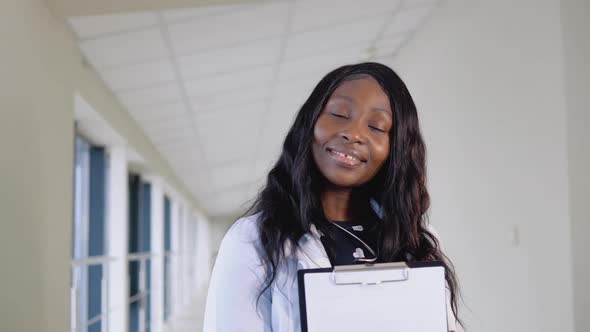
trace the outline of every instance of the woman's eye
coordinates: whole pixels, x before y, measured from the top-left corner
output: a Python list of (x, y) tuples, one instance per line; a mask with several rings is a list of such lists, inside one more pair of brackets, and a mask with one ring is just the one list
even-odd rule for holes
[(333, 113), (329, 113), (332, 115), (336, 117), (341, 118), (348, 119), (348, 116), (343, 114), (335, 113), (331, 112)]
[(370, 126), (368, 127), (375, 131), (382, 132), (380, 133), (385, 133), (385, 130), (378, 127), (372, 126)]

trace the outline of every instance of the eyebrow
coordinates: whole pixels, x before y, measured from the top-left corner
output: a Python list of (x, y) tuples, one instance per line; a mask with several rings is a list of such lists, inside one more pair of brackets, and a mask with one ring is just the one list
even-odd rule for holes
[(388, 109), (381, 108), (375, 107), (371, 109), (374, 111), (383, 112), (388, 114), (392, 113), (393, 112)]
[[(349, 96), (345, 95), (337, 94), (333, 94), (332, 97), (345, 100), (353, 104), (356, 104), (356, 100)], [(393, 111), (389, 110), (389, 109), (377, 107), (373, 107), (371, 110), (380, 112), (384, 112), (384, 113), (393, 115)]]
[(333, 94), (332, 97), (339, 98), (339, 99), (343, 99), (354, 104), (356, 104), (356, 100), (349, 96), (338, 94)]

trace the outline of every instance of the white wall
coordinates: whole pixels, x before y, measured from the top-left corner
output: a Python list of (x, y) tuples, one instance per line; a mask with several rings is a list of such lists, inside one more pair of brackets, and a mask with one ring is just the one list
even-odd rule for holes
[(568, 125), (568, 136), (570, 203), (572, 224), (575, 320), (576, 332), (590, 331), (590, 264), (588, 257), (590, 246), (586, 236), (590, 233), (590, 174), (590, 133), (588, 129), (590, 122), (590, 2), (586, 0), (562, 0), (562, 21), (564, 46), (565, 79)]
[(74, 132), (74, 97), (78, 93), (119, 133), (125, 137), (126, 143), (141, 155), (152, 172), (158, 174), (185, 197), (192, 197), (137, 125), (99, 80), (93, 71), (83, 65), (80, 53), (72, 35), (63, 22), (50, 12), (44, 0), (2, 0), (0, 4), (0, 47), (1, 51), (0, 72), (0, 264), (1, 268), (0, 299), (0, 331), (68, 331), (70, 323), (70, 308), (69, 301), (71, 245)]
[(568, 177), (566, 120), (563, 72), (563, 59), (559, 0), (537, 0), (447, 0), (435, 13), (432, 20), (391, 64), (405, 80), (417, 103), (429, 154), (429, 186), (432, 199), (431, 221), (440, 232), (448, 252), (456, 265), (464, 296), (462, 315), (470, 331), (484, 332), (501, 331), (536, 332), (573, 331), (571, 240), (568, 206)]

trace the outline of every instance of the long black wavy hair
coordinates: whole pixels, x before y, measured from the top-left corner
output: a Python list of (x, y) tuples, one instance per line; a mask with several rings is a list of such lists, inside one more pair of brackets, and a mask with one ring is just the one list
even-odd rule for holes
[(458, 284), (452, 263), (443, 253), (437, 240), (426, 228), (426, 213), (431, 203), (426, 186), (426, 150), (420, 131), (416, 107), (404, 82), (391, 68), (379, 63), (362, 63), (340, 67), (327, 74), (318, 84), (299, 111), (285, 139), (281, 155), (268, 174), (266, 183), (245, 215), (258, 214), (262, 258), (267, 272), (267, 279), (261, 287), (260, 296), (275, 280), (277, 268), (284, 260), (287, 247), (295, 248), (303, 234), (310, 232), (312, 224), (321, 232), (327, 229), (321, 199), (323, 187), (327, 181), (319, 171), (312, 156), (311, 148), (315, 124), (329, 97), (342, 82), (360, 77), (369, 76), (378, 82), (388, 96), (393, 113), (393, 126), (389, 133), (390, 143), (389, 156), (373, 179), (361, 189), (379, 204), (382, 212), (378, 248), (378, 262), (411, 261), (440, 261), (444, 263), (446, 280), (451, 296), (451, 307), (457, 319)]

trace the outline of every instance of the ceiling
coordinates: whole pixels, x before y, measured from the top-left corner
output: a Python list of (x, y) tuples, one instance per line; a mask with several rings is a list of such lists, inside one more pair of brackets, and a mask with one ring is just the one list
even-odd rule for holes
[(94, 16), (69, 17), (68, 22), (78, 37), (81, 50), (89, 62), (192, 192), (206, 214), (215, 216), (236, 214), (255, 195), (272, 163), (276, 160), (284, 137), (297, 111), (317, 82), (332, 69), (340, 65), (369, 60), (389, 63), (424, 23), (440, 0), (364, 0), (361, 7), (356, 0), (301, 0), (296, 1), (268, 1), (260, 3), (173, 9)]

